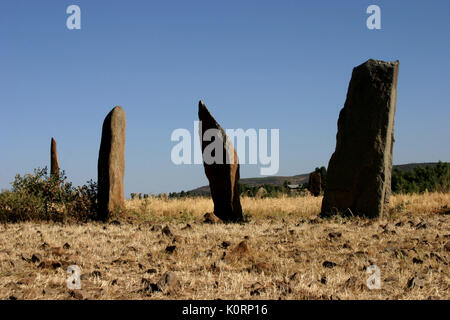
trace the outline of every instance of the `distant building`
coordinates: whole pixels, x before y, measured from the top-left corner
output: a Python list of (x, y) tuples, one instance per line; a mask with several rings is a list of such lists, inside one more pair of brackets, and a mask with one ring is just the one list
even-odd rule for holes
[(288, 184), (287, 187), (291, 193), (295, 193), (295, 192), (299, 191), (300, 187), (298, 184)]

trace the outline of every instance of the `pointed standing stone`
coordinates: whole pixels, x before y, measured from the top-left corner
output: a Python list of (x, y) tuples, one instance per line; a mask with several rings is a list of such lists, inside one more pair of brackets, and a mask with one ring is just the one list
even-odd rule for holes
[(349, 86), (345, 104), (339, 115), (336, 149), (330, 160), (327, 172), (327, 184), (322, 204), (321, 216), (326, 216), (350, 210), (355, 215), (374, 218), (381, 217), (388, 207), (391, 188), (392, 155), (394, 139), (394, 120), (396, 108), (397, 85), (399, 62), (386, 62), (372, 59), (353, 69), (352, 77)]
[(126, 122), (126, 114), (122, 107), (116, 106), (107, 116), (104, 121), (102, 129), (102, 135), (98, 163), (98, 212), (97, 219), (106, 221), (113, 212), (124, 210), (124, 182), (125, 160), (125, 144)]
[(59, 178), (59, 173), (60, 169), (59, 164), (57, 150), (56, 142), (52, 136), (51, 142), (51, 146), (50, 151), (51, 155), (50, 164), (50, 175), (53, 176), (58, 176)]
[(322, 182), (321, 177), (321, 173), (315, 171), (310, 174), (309, 179), (308, 188), (311, 193), (316, 197), (317, 197), (320, 195), (321, 191), (321, 186)]
[[(221, 127), (212, 116), (206, 106), (200, 100), (199, 105), (198, 115), (201, 122), (199, 129), (199, 133), (201, 141), (204, 169), (209, 182), (212, 197), (214, 204), (214, 214), (224, 221), (235, 222), (243, 220), (242, 209), (239, 196), (239, 164), (237, 154), (231, 142)], [(222, 163), (211, 163), (206, 157), (208, 156), (204, 149), (214, 142), (218, 143), (221, 153)], [(212, 131), (217, 133), (212, 136), (212, 141), (205, 141), (202, 138), (209, 129), (215, 129)], [(214, 154), (213, 156), (220, 157)]]

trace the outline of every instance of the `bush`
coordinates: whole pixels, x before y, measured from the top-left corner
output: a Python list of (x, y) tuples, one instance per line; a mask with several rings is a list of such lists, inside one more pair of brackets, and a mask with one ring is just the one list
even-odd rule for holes
[(66, 204), (66, 214), (69, 219), (71, 219), (85, 222), (94, 217), (94, 216), (98, 209), (97, 204), (98, 187), (96, 182), (89, 180), (85, 185), (75, 188), (72, 192), (71, 196)]
[(439, 162), (435, 165), (430, 165), (423, 167), (421, 166), (417, 167), (410, 171), (402, 171), (398, 169), (393, 169), (391, 186), (394, 193), (421, 193), (426, 191), (435, 192), (433, 191), (448, 192), (450, 188), (450, 164), (448, 163)]
[(74, 188), (70, 182), (67, 182), (67, 178), (62, 170), (59, 175), (48, 175), (46, 167), (42, 169), (39, 168), (34, 170), (34, 174), (16, 175), (15, 179), (12, 183), (12, 187), (11, 191), (3, 191), (0, 195), (0, 220), (3, 221), (15, 222), (31, 220), (62, 221), (70, 220), (85, 221), (91, 217), (96, 212), (97, 204), (97, 185), (92, 180), (83, 186)]
[(17, 192), (4, 191), (0, 195), (0, 221), (5, 222), (7, 221), (12, 222), (17, 222), (29, 220), (35, 220), (44, 218), (45, 209), (43, 203), (39, 197), (33, 195)]

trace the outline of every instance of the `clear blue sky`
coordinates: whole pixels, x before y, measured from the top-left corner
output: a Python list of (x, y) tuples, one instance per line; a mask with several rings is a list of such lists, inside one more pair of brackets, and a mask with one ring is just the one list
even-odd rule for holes
[[(154, 1), (47, 0), (39, 1), (1, 0), (0, 5), (0, 136), (0, 188), (8, 188), (16, 173), (29, 173), (35, 168), (49, 165), (50, 137), (56, 138), (61, 166), (76, 185), (97, 177), (97, 163), (102, 121), (115, 104), (123, 106), (127, 113), (126, 192), (162, 192), (186, 190), (207, 184), (202, 165), (174, 166), (169, 158), (174, 143), (169, 140), (175, 128), (191, 128), (197, 117), (197, 101), (202, 98), (223, 128), (280, 128), (280, 175), (291, 175), (309, 172), (317, 166), (326, 165), (335, 147), (338, 114), (344, 103), (352, 68), (371, 58), (400, 61), (394, 152), (394, 164), (430, 161), (450, 161), (450, 18), (450, 1), (363, 1), (284, 1), (212, 0)], [(73, 3), (79, 5), (82, 13), (82, 30), (66, 29), (66, 8)], [(382, 30), (368, 30), (366, 9), (371, 3), (381, 6)], [(240, 177), (258, 176), (259, 166), (243, 165)]]

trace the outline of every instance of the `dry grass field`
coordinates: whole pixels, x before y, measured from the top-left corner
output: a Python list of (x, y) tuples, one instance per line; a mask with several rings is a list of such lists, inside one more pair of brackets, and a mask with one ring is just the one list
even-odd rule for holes
[[(110, 224), (90, 223), (85, 224), (27, 223), (0, 225), (0, 299), (335, 299), (450, 299), (450, 225), (449, 221), (450, 193), (426, 193), (422, 195), (399, 195), (391, 198), (391, 211), (383, 219), (374, 221), (356, 218), (334, 218), (328, 221), (317, 218), (322, 198), (292, 197), (257, 200), (243, 197), (242, 203), (248, 222), (240, 224), (210, 224), (202, 222), (204, 213), (213, 211), (211, 199), (166, 200), (162, 199), (133, 200), (127, 201), (130, 217)], [(69, 290), (66, 285), (68, 265), (78, 265), (81, 270), (81, 290)], [(370, 264), (378, 266), (381, 273), (381, 288), (371, 290), (366, 286), (367, 268)]]

